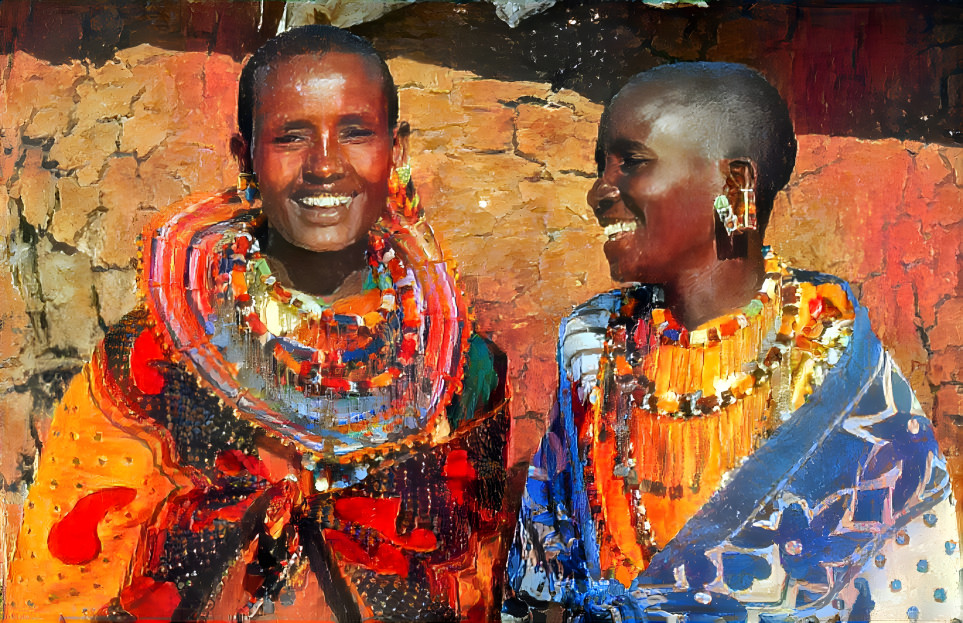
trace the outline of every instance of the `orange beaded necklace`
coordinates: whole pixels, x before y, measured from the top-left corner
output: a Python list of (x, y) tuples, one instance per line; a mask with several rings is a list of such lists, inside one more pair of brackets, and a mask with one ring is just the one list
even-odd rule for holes
[(642, 571), (655, 551), (664, 545), (718, 488), (724, 473), (750, 453), (778, 422), (772, 417), (771, 380), (788, 357), (798, 306), (788, 273), (773, 254), (766, 256), (767, 277), (757, 296), (745, 307), (711, 321), (690, 332), (680, 325), (667, 309), (655, 309), (645, 317), (633, 319), (630, 301), (608, 328), (593, 406), (593, 426), (595, 502), (601, 507), (607, 528), (602, 544), (603, 565), (609, 568)]
[(672, 538), (722, 485), (727, 474), (751, 454), (793, 410), (799, 407), (848, 343), (853, 312), (844, 291), (835, 284), (798, 283), (771, 252), (766, 257), (767, 278), (758, 295), (746, 307), (713, 320), (688, 333), (665, 309), (656, 309), (642, 317), (634, 316), (630, 296), (608, 326), (597, 382), (590, 397), (592, 460), (587, 477), (590, 502), (601, 510), (606, 528), (600, 536), (601, 563), (626, 584), (647, 566), (652, 555)]

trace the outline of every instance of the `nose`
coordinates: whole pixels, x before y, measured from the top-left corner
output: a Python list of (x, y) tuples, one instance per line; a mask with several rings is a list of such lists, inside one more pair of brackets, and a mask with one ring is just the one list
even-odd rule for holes
[(608, 211), (620, 198), (620, 193), (618, 185), (621, 176), (619, 167), (617, 164), (610, 162), (608, 157), (605, 168), (600, 172), (600, 176), (593, 185), (587, 196), (587, 201), (597, 215)]
[(306, 181), (313, 181), (317, 183), (323, 183), (337, 180), (345, 175), (345, 162), (341, 144), (335, 137), (324, 135), (312, 145), (303, 169), (303, 176)]
[(603, 178), (598, 178), (587, 194), (587, 202), (596, 213), (604, 213), (621, 197), (617, 187), (609, 183)]

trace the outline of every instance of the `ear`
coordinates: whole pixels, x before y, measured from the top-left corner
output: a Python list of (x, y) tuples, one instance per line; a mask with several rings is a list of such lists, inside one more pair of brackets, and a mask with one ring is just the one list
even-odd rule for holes
[(757, 169), (756, 165), (752, 159), (747, 157), (740, 157), (738, 158), (728, 158), (720, 161), (720, 168), (722, 173), (726, 179), (726, 188), (727, 194), (730, 189), (740, 190), (749, 189), (756, 190), (757, 173)]
[(748, 257), (749, 249), (761, 248), (761, 233), (758, 229), (757, 212), (755, 200), (757, 173), (756, 165), (751, 158), (742, 157), (719, 160), (719, 169), (725, 180), (722, 191), (727, 199), (731, 210), (724, 223), (718, 214), (716, 218), (716, 249), (719, 260), (740, 259)]
[(239, 171), (245, 173), (253, 173), (253, 163), (251, 158), (250, 145), (240, 134), (234, 134), (230, 141), (230, 150), (239, 167)]
[(409, 123), (405, 121), (401, 121), (398, 125), (394, 132), (393, 148), (392, 155), (392, 163), (396, 168), (402, 166), (408, 162), (409, 154), (409, 138), (411, 131)]

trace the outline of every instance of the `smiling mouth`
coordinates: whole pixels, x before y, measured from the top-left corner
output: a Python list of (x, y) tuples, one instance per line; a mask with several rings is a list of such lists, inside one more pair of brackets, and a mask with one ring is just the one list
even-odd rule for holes
[(639, 224), (635, 219), (631, 221), (621, 221), (604, 226), (603, 232), (608, 239), (611, 240), (622, 234), (635, 232)]
[(299, 202), (307, 206), (314, 208), (334, 208), (347, 205), (352, 200), (352, 196), (342, 195), (313, 195), (300, 198)]

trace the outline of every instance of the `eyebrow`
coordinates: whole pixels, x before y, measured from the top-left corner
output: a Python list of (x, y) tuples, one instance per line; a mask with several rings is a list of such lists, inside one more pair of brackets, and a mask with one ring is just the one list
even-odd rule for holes
[(606, 151), (611, 152), (644, 151), (652, 152), (652, 151), (644, 142), (626, 138), (617, 138), (606, 146)]
[[(341, 127), (372, 124), (376, 121), (371, 114), (361, 114), (354, 113), (345, 115), (338, 120), (338, 126)], [(279, 127), (277, 131), (282, 132), (286, 132), (296, 130), (313, 130), (314, 124), (307, 120), (294, 119), (286, 122)]]
[(339, 120), (338, 124), (339, 126), (360, 125), (374, 123), (376, 120), (373, 115), (362, 113), (353, 113), (342, 116)]
[(280, 126), (279, 131), (287, 131), (294, 130), (311, 129), (313, 125), (307, 121), (303, 120), (294, 120), (286, 122)]

